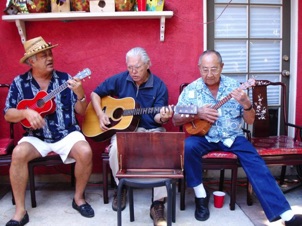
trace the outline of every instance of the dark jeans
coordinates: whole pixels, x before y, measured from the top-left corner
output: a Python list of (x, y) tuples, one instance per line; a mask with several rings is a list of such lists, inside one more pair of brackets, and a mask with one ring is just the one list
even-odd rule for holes
[(190, 187), (194, 187), (202, 183), (202, 156), (214, 150), (219, 150), (229, 152), (236, 154), (256, 194), (269, 221), (272, 221), (280, 219), (280, 215), (291, 208), (275, 179), (265, 164), (264, 160), (260, 157), (253, 145), (243, 136), (237, 137), (233, 144), (230, 148), (226, 147), (222, 142), (215, 143), (211, 143), (206, 140), (205, 137), (197, 136), (191, 136), (185, 139), (185, 157), (184, 162), (187, 184)]

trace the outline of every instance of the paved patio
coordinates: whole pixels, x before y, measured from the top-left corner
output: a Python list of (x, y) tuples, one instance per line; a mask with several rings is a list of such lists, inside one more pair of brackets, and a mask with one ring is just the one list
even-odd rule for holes
[[(31, 207), (29, 190), (27, 190), (26, 197), (26, 203), (27, 209), (30, 219), (28, 226), (61, 226), (65, 225), (80, 226), (85, 225), (92, 226), (97, 225), (112, 226), (116, 225), (117, 219), (117, 214), (111, 209), (111, 205), (113, 190), (110, 190), (110, 204), (103, 204), (102, 189), (101, 184), (89, 184), (86, 191), (86, 195), (87, 201), (91, 204), (95, 211), (95, 217), (89, 219), (83, 217), (71, 207), (73, 196), (73, 190), (68, 183), (39, 183), (36, 194), (37, 204), (36, 208)], [(241, 184), (239, 179), (238, 187), (237, 202), (234, 212), (229, 210), (229, 195), (226, 196), (223, 208), (218, 209), (213, 206), (213, 195), (210, 199), (210, 216), (209, 220), (202, 222), (196, 221), (194, 217), (194, 197), (192, 189), (186, 189), (186, 211), (179, 211), (179, 194), (177, 194), (176, 221), (173, 225), (178, 226), (193, 226), (197, 225), (212, 226), (249, 226), (251, 225), (262, 226), (266, 225), (273, 226), (283, 225), (281, 220), (273, 223), (268, 222), (256, 198), (253, 206), (247, 206), (244, 184)], [(136, 226), (153, 225), (149, 215), (149, 209), (151, 201), (151, 190), (145, 189), (134, 190), (135, 219), (134, 223), (129, 221), (129, 208), (127, 207), (122, 214), (123, 225), (128, 226)], [(1, 187), (2, 198), (0, 200), (0, 225), (4, 225), (12, 216), (14, 212), (14, 207), (11, 201), (11, 191), (6, 191), (7, 187), (2, 184)], [(291, 192), (285, 195), (292, 206), (295, 213), (302, 213), (302, 187)], [(216, 182), (209, 181), (207, 188), (212, 192), (217, 186)]]

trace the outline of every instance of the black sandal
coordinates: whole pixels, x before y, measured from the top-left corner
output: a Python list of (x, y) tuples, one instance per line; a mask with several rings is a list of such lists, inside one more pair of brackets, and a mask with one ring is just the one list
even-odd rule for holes
[(88, 218), (94, 217), (94, 211), (91, 206), (87, 203), (83, 204), (79, 206), (76, 203), (74, 199), (73, 198), (72, 207), (75, 209), (80, 212), (81, 215)]
[(19, 221), (18, 221), (11, 219), (11, 220), (7, 222), (6, 226), (23, 226), (29, 222), (29, 216), (27, 212), (26, 212), (22, 219)]

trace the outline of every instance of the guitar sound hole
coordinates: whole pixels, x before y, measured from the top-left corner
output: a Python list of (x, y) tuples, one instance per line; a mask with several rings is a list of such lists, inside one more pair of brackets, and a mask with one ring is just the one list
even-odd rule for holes
[(122, 116), (123, 112), (124, 112), (122, 108), (117, 108), (113, 113), (113, 117), (114, 119), (118, 119)]
[(37, 102), (37, 106), (40, 108), (45, 104), (43, 100), (41, 99), (40, 98)]

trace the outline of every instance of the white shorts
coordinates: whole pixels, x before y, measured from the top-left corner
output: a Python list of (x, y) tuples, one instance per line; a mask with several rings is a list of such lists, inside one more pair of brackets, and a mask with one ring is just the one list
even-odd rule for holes
[(62, 159), (63, 163), (68, 164), (75, 162), (74, 158), (69, 158), (68, 156), (71, 150), (75, 143), (79, 141), (86, 141), (86, 140), (83, 134), (78, 131), (74, 131), (69, 134), (65, 137), (59, 141), (54, 143), (48, 143), (41, 140), (35, 137), (27, 136), (23, 137), (18, 143), (19, 144), (23, 142), (27, 142), (33, 145), (41, 155), (43, 157), (45, 156), (52, 151), (60, 155), (61, 159)]

